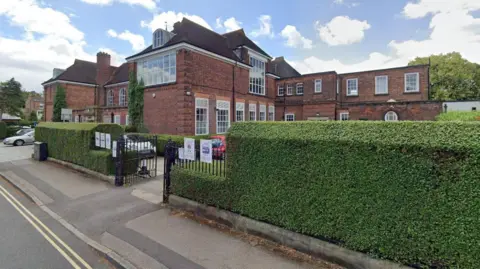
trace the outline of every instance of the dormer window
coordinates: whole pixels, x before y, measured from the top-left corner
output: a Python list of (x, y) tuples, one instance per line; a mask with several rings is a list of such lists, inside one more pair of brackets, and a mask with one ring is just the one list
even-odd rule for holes
[(153, 40), (152, 45), (153, 49), (163, 46), (166, 43), (173, 37), (173, 33), (167, 31), (162, 29), (157, 29), (153, 34)]

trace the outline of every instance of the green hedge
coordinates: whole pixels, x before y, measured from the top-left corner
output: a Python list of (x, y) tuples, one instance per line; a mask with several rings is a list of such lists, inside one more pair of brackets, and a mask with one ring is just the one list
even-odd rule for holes
[(437, 116), (436, 115), (436, 120), (439, 121), (480, 121), (480, 112), (472, 111), (451, 111), (453, 112), (442, 113)]
[(19, 131), (21, 128), (17, 126), (7, 126), (6, 131), (7, 131), (6, 136), (7, 137), (15, 136), (18, 130)]
[(7, 137), (7, 126), (5, 122), (1, 121), (0, 122), (0, 139), (3, 139)]
[(113, 163), (110, 150), (94, 150), (95, 139), (94, 135), (96, 131), (108, 133), (112, 133), (112, 140), (117, 138), (123, 133), (123, 129), (120, 125), (112, 124), (84, 123), (52, 123), (42, 123), (36, 127), (35, 136), (36, 141), (46, 142), (48, 149), (48, 156), (61, 160), (80, 165), (92, 170), (107, 174), (113, 174), (114, 170)]
[(190, 171), (175, 171), (172, 180), (174, 193), (220, 207), (297, 232), (333, 242), (348, 248), (405, 264), (428, 268), (480, 268), (480, 235), (479, 231), (480, 155), (479, 123), (469, 122), (352, 122), (290, 122), (247, 123), (232, 125), (227, 138), (227, 178), (225, 182), (212, 181)]

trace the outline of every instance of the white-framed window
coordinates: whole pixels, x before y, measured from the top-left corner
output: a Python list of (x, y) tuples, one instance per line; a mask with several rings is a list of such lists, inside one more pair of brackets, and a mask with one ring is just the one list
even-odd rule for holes
[(314, 92), (317, 93), (321, 93), (322, 91), (322, 79), (317, 79), (316, 78), (315, 83), (314, 87), (315, 85)]
[(258, 58), (254, 57), (250, 57), (250, 65), (252, 65), (252, 68), (250, 69), (250, 73), (249, 92), (254, 94), (265, 95), (265, 68), (266, 64), (265, 61), (259, 60)]
[(125, 125), (129, 125), (130, 124), (129, 121), (129, 115), (126, 115), (125, 120)]
[(349, 120), (349, 113), (347, 112), (341, 112), (340, 115), (340, 121), (345, 121)]
[(204, 98), (196, 98), (195, 101), (196, 106), (195, 107), (195, 134), (198, 135), (203, 135), (208, 134), (208, 99)]
[(278, 88), (278, 96), (283, 96), (284, 94), (284, 90), (285, 92), (284, 87), (283, 85), (279, 85)]
[(152, 56), (152, 57), (145, 60), (137, 61), (137, 78), (139, 81), (143, 78), (144, 85), (147, 86), (162, 84), (171, 83), (176, 81), (176, 51), (165, 53), (166, 54)]
[(386, 113), (384, 118), (386, 122), (387, 121), (398, 121), (398, 117), (397, 113), (393, 111), (390, 111)]
[(275, 107), (270, 105), (268, 108), (268, 120), (270, 121), (274, 121), (275, 119)]
[(114, 115), (114, 123), (116, 124), (120, 124), (121, 122), (121, 116), (119, 115)]
[(303, 95), (304, 91), (303, 83), (297, 83), (296, 88), (296, 94), (299, 95)]
[(229, 114), (230, 108), (230, 103), (229, 101), (225, 101), (217, 100), (216, 106), (217, 122), (216, 121), (217, 129), (217, 133), (219, 134), (226, 133), (228, 129), (230, 126), (230, 112)]
[(358, 94), (358, 79), (356, 78), (354, 79), (347, 79), (347, 96), (357, 96)]
[(236, 103), (236, 122), (242, 122), (246, 119), (244, 118), (245, 112), (245, 104), (243, 103)]
[(419, 73), (406, 73), (405, 76), (405, 92), (419, 92)]
[(375, 94), (388, 94), (388, 76), (376, 76), (375, 79)]
[(111, 89), (107, 91), (107, 106), (113, 106), (114, 96), (114, 94), (113, 89), (112, 91)]
[(295, 121), (295, 114), (291, 113), (287, 113), (289, 114), (285, 114), (285, 121)]
[(249, 104), (249, 120), (252, 121), (256, 121), (256, 104)]
[(293, 85), (289, 84), (287, 86), (287, 95), (293, 95)]
[(259, 121), (266, 121), (266, 105), (260, 105), (259, 110)]
[(127, 106), (127, 105), (126, 89), (125, 88), (121, 88), (119, 92), (119, 105), (122, 106)]
[(340, 92), (340, 81), (341, 80), (337, 79), (336, 84), (336, 93), (339, 94)]

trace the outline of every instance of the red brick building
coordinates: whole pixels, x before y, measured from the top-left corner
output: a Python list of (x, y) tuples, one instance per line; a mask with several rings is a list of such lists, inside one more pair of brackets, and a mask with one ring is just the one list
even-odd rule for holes
[(74, 107), (77, 117), (93, 113), (86, 108), (94, 106), (96, 120), (128, 124), (127, 107), (128, 74), (132, 72), (145, 83), (144, 100), (144, 125), (152, 132), (184, 135), (225, 133), (232, 122), (251, 120), (258, 121), (279, 120), (432, 120), (441, 110), (441, 103), (429, 101), (429, 89), (428, 66), (413, 66), (353, 73), (339, 74), (334, 71), (301, 75), (280, 56), (274, 59), (248, 38), (242, 29), (221, 35), (186, 19), (175, 24), (171, 32), (159, 29), (153, 33), (152, 45), (140, 52), (127, 58), (127, 63), (119, 67), (110, 67), (110, 56), (100, 52), (95, 63), (90, 63), (89, 80), (69, 77), (69, 69), (75, 69), (78, 64), (88, 65), (80, 59), (60, 75), (45, 82), (46, 116), (50, 113), (52, 86), (62, 82), (67, 88), (68, 107)]
[(67, 108), (71, 108), (73, 113), (71, 121), (80, 122), (91, 122), (95, 121), (114, 122), (120, 124), (124, 124), (128, 123), (127, 111), (128, 109), (128, 65), (124, 64), (119, 67), (111, 66), (111, 57), (108, 53), (98, 52), (96, 62), (90, 62), (76, 59), (73, 64), (65, 70), (59, 69), (54, 69), (52, 78), (43, 83), (45, 104), (44, 113), (46, 121), (51, 121), (53, 116), (53, 102), (57, 86), (62, 86), (65, 90), (66, 94)]
[(37, 119), (41, 119), (43, 117), (44, 107), (44, 98), (38, 95), (34, 94), (29, 94), (25, 102), (24, 114), (27, 119), (31, 118), (30, 117), (31, 112), (35, 112)]

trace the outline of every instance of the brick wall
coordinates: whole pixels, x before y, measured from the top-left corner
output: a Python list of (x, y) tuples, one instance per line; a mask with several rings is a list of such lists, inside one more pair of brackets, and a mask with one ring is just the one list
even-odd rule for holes
[(104, 116), (105, 117), (109, 117), (111, 120), (112, 113), (114, 116), (119, 115), (120, 115), (120, 124), (122, 125), (126, 125), (126, 118), (128, 114), (128, 108), (106, 108), (102, 110), (102, 114), (101, 119), (103, 123)]
[[(61, 86), (65, 89), (66, 97), (67, 104), (68, 108), (75, 109), (85, 108), (85, 107), (94, 105), (95, 87), (89, 86), (62, 83)], [(56, 91), (57, 83), (44, 87), (45, 105), (45, 109), (44, 113), (46, 121), (51, 121), (53, 116), (53, 105)]]
[[(122, 105), (123, 107), (127, 107), (128, 105), (128, 83), (124, 84), (112, 87), (109, 87), (105, 89), (105, 96), (107, 96), (109, 91), (112, 91), (113, 95), (113, 103), (111, 106), (117, 107), (120, 106), (120, 90), (123, 89), (125, 90), (125, 97), (126, 105)], [(111, 105), (107, 105), (107, 97), (105, 97), (104, 103), (101, 103), (100, 106), (109, 106)]]
[[(313, 101), (332, 101), (336, 100), (336, 72), (328, 72), (326, 73), (322, 73), (310, 74), (298, 77), (282, 79), (276, 80), (276, 87), (277, 91), (275, 94), (277, 100), (283, 100), (283, 99), (295, 101), (299, 101), (303, 100), (308, 102)], [(315, 80), (322, 80), (322, 91), (319, 93), (315, 93), (314, 89), (315, 85)], [(297, 95), (296, 87), (298, 83), (303, 83), (304, 91), (302, 95)], [(285, 96), (278, 96), (278, 86), (284, 86)], [(293, 95), (286, 95), (288, 85), (293, 85)]]
[(363, 119), (372, 120), (378, 120), (383, 121), (386, 113), (390, 111), (396, 112), (399, 120), (434, 120), (436, 116), (442, 112), (442, 102), (404, 102), (402, 103), (395, 103), (361, 104), (344, 106), (338, 110), (338, 113), (348, 111), (350, 120), (359, 120)]
[[(341, 82), (341, 89), (340, 100), (343, 102), (384, 102), (392, 99), (398, 101), (424, 101), (428, 100), (428, 66), (414, 66), (412, 67), (404, 67), (392, 69), (381, 70), (361, 72), (356, 73), (340, 74)], [(405, 93), (405, 73), (419, 73), (419, 81), (420, 91), (417, 93)], [(375, 76), (388, 76), (388, 94), (375, 94)], [(358, 78), (358, 96), (347, 96), (346, 88), (348, 79), (354, 79)]]

